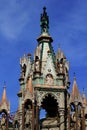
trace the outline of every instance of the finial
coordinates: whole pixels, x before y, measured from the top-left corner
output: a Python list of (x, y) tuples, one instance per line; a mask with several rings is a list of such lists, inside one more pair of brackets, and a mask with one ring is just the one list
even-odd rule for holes
[(46, 7), (44, 6), (43, 8), (43, 12), (46, 13)]
[(29, 57), (31, 57), (31, 54), (29, 53), (26, 55)]
[(83, 88), (83, 92), (82, 93), (84, 98), (85, 93), (84, 88), (84, 87)]
[(4, 80), (4, 87), (2, 88), (6, 89), (6, 82)]
[(31, 54), (29, 52), (27, 55), (28, 59), (32, 58), (31, 57)]
[(48, 33), (49, 25), (49, 17), (47, 15), (46, 11), (46, 7), (43, 8), (43, 13), (41, 14), (40, 23), (41, 21), (40, 27), (41, 25), (41, 33), (46, 32), (44, 33)]
[(74, 80), (76, 80), (76, 73), (74, 71)]
[(44, 5), (43, 9), (45, 13), (46, 10), (46, 7)]

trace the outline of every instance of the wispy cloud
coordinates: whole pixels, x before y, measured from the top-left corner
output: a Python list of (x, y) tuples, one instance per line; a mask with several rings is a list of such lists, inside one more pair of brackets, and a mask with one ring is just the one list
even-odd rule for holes
[(27, 21), (28, 23), (30, 19), (29, 14), (26, 7), (24, 7), (25, 5), (24, 6), (22, 2), (18, 2), (13, 0), (6, 1), (8, 0), (3, 0), (3, 2), (1, 2), (0, 9), (0, 33), (3, 34), (4, 37), (8, 39), (14, 39), (18, 38), (18, 36), (23, 30), (27, 23)]

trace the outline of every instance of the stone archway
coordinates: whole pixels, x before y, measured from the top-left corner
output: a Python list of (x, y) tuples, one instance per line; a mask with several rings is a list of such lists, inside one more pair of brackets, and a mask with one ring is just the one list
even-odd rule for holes
[(50, 93), (48, 94), (46, 94), (43, 99), (41, 103), (41, 108), (45, 110), (46, 114), (45, 118), (43, 119), (41, 119), (40, 124), (41, 129), (49, 127), (47, 128), (54, 128), (52, 129), (58, 128), (59, 119), (58, 104), (57, 99), (54, 97), (56, 96)]
[(49, 94), (47, 95), (46, 95), (41, 104), (41, 107), (45, 109), (47, 113), (47, 116), (50, 117), (56, 117), (56, 116), (58, 113), (58, 104), (56, 100), (53, 96), (54, 95)]
[(59, 97), (58, 93), (50, 92), (42, 92), (44, 91), (38, 92), (37, 90), (38, 99), (37, 97), (38, 106), (41, 107), (41, 105), (46, 96), (51, 95), (53, 98), (54, 96), (54, 98), (59, 105)]

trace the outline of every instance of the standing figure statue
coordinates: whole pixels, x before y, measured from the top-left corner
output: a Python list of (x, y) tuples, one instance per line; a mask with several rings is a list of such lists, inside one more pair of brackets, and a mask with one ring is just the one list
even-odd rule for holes
[(57, 67), (58, 71), (57, 69), (58, 73), (62, 73), (60, 74), (64, 73), (64, 68), (63, 63), (63, 59), (59, 59), (61, 60), (57, 60)]
[(46, 84), (51, 85), (53, 85), (54, 82), (53, 77), (51, 74), (48, 74), (46, 77)]
[(40, 63), (39, 59), (35, 61), (35, 71), (39, 72), (40, 70)]
[(31, 130), (32, 124), (31, 126), (32, 120), (32, 112), (30, 108), (32, 106), (29, 106), (29, 109), (26, 110), (25, 119), (25, 126), (26, 130), (29, 129), (27, 130)]

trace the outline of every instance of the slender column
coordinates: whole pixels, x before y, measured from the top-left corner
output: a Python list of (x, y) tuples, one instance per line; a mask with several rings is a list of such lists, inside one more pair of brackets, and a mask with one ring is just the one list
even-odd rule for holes
[(9, 121), (8, 117), (8, 113), (6, 116), (7, 120), (6, 121), (6, 130), (8, 130), (8, 119)]
[(76, 111), (75, 113), (76, 117), (76, 130), (78, 130), (78, 107), (79, 106), (75, 105)]
[(64, 130), (65, 129), (64, 124), (64, 110), (62, 108), (59, 112), (60, 116), (60, 130)]
[(84, 107), (82, 107), (82, 130), (85, 130), (85, 122), (84, 111)]
[(24, 101), (22, 104), (22, 130), (24, 130)]
[(70, 123), (70, 106), (68, 106), (68, 129), (71, 130), (70, 125), (71, 121)]
[(36, 105), (36, 130), (39, 130), (39, 107), (40, 106)]
[(35, 120), (34, 115), (35, 117), (35, 106), (33, 102), (32, 103), (32, 130), (34, 130), (35, 124)]

